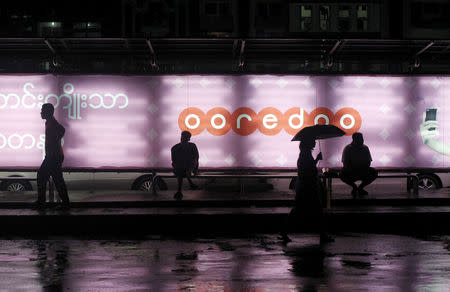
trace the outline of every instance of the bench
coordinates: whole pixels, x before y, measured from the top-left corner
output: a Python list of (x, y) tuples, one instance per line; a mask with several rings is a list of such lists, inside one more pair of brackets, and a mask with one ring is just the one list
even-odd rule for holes
[[(286, 174), (267, 174), (269, 173), (263, 174), (259, 173), (243, 174), (231, 174), (213, 173), (215, 174), (209, 173), (202, 173), (191, 177), (191, 178), (196, 179), (201, 179), (222, 178), (220, 179), (227, 178), (237, 179), (258, 178), (268, 178), (272, 179), (276, 178), (287, 179), (291, 179), (296, 176), (296, 173), (288, 175)], [(156, 173), (153, 177), (151, 189), (153, 194), (156, 195), (157, 193), (157, 180), (164, 178), (176, 178), (175, 174), (160, 174)], [(242, 194), (246, 191), (243, 183), (240, 183), (240, 194)]]
[[(378, 170), (378, 174), (377, 179), (392, 178), (405, 178), (407, 181), (407, 186), (406, 184), (408, 194), (409, 193), (411, 193), (415, 196), (417, 196), (419, 191), (419, 179), (417, 175), (409, 174), (392, 174), (388, 172), (389, 173), (379, 173), (383, 171)], [(326, 180), (326, 186), (330, 193), (331, 195), (332, 189), (332, 179), (335, 178), (340, 178), (339, 173), (339, 171), (335, 169), (329, 171), (324, 173), (323, 176), (326, 178), (324, 182), (324, 184)]]
[[(235, 178), (239, 179), (252, 178), (265, 178), (274, 179), (278, 178), (283, 179), (292, 179), (297, 176), (297, 172), (283, 173), (275, 173), (265, 172), (260, 170), (254, 173), (232, 174), (216, 172), (218, 173), (202, 173), (191, 178), (196, 179), (226, 178)], [(405, 178), (407, 181), (407, 193), (413, 193), (416, 197), (418, 194), (419, 184), (419, 180), (417, 176), (412, 174), (393, 174), (385, 173), (381, 174), (379, 173), (377, 178)], [(332, 194), (332, 178), (339, 178), (339, 171), (334, 170), (333, 170), (320, 174), (320, 178), (321, 178), (327, 191), (327, 205), (329, 206)], [(175, 174), (167, 173), (163, 174), (159, 173), (155, 173), (153, 177), (151, 189), (153, 194), (156, 195), (157, 191), (158, 180), (164, 178), (176, 178)], [(243, 194), (245, 191), (243, 182), (240, 185), (240, 194)]]

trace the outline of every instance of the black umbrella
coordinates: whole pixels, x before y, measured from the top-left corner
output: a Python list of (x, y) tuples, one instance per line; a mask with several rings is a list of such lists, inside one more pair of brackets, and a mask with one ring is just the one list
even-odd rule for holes
[(306, 127), (301, 130), (293, 137), (291, 141), (300, 141), (305, 139), (312, 138), (316, 140), (319, 139), (324, 139), (338, 137), (345, 135), (345, 132), (339, 128), (333, 125), (313, 125), (315, 126)]

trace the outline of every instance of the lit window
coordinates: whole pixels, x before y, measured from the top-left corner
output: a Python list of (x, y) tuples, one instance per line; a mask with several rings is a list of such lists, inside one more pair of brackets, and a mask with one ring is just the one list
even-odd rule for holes
[(300, 16), (301, 14), (300, 26), (302, 31), (308, 31), (312, 30), (312, 6), (310, 5), (301, 5), (300, 7), (301, 11)]
[(61, 36), (62, 32), (62, 24), (61, 22), (51, 21), (49, 22), (40, 22), (39, 24), (39, 28), (38, 28), (40, 32), (38, 33), (42, 36), (53, 36), (53, 37), (57, 36)]
[(60, 29), (62, 25), (62, 23), (60, 22), (55, 22), (51, 21), (53, 22), (42, 22), (41, 25), (42, 27), (52, 29)]
[(330, 6), (326, 5), (321, 5), (320, 8), (320, 28), (322, 31), (326, 31), (329, 30), (329, 24), (330, 10)]
[(357, 30), (360, 31), (367, 31), (368, 29), (368, 5), (358, 5), (357, 14)]
[(339, 6), (338, 21), (338, 30), (342, 32), (346, 32), (350, 30), (350, 21), (351, 11), (351, 7), (347, 5), (341, 5)]

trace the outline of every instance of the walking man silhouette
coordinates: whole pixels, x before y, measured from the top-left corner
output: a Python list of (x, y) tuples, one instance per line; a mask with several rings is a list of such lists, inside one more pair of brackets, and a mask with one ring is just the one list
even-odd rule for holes
[(198, 187), (192, 182), (191, 177), (192, 173), (196, 174), (198, 170), (198, 165), (199, 153), (197, 148), (195, 144), (190, 142), (191, 134), (189, 131), (183, 131), (181, 134), (181, 142), (175, 145), (171, 149), (171, 153), (172, 165), (174, 169), (174, 172), (177, 178), (178, 186), (177, 191), (174, 196), (175, 199), (180, 200), (183, 198), (182, 189), (183, 178), (186, 177), (190, 185), (191, 189), (197, 189)]
[(37, 173), (38, 197), (36, 203), (38, 208), (44, 208), (46, 197), (46, 185), (49, 178), (51, 176), (62, 202), (62, 208), (66, 209), (70, 208), (70, 204), (67, 189), (62, 172), (62, 164), (64, 159), (64, 155), (61, 143), (61, 140), (65, 133), (65, 128), (54, 118), (54, 106), (49, 103), (42, 104), (41, 114), (41, 118), (46, 120), (45, 127), (45, 157)]

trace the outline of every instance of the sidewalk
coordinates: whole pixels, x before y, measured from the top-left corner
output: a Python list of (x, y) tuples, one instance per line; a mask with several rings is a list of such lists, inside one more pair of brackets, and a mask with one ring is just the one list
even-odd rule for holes
[[(42, 211), (32, 210), (35, 193), (0, 193), (0, 217), (1, 227), (0, 234), (97, 234), (110, 233), (114, 234), (185, 233), (231, 233), (278, 232), (282, 225), (294, 202), (292, 191), (286, 192), (269, 191), (261, 192), (249, 192), (245, 194), (222, 192), (185, 191), (183, 201), (172, 200), (173, 191), (161, 191), (156, 195), (135, 191), (86, 192), (80, 191), (71, 191), (72, 208), (68, 211), (57, 210), (51, 207)], [(331, 207), (327, 212), (330, 232), (348, 232), (431, 233), (445, 233), (450, 231), (450, 189), (441, 189), (426, 194), (420, 193), (418, 198), (411, 197), (406, 192), (389, 194), (388, 190), (372, 194), (365, 198), (353, 200), (348, 194), (336, 192), (331, 202)], [(307, 224), (299, 224), (297, 231), (315, 231), (318, 227), (318, 222), (307, 222)]]
[[(271, 207), (293, 207), (295, 194), (293, 190), (249, 190), (244, 193), (237, 191), (221, 190), (183, 190), (184, 197), (180, 202), (173, 199), (174, 190), (158, 190), (156, 195), (150, 192), (125, 190), (104, 190), (100, 191), (74, 190), (69, 190), (69, 196), (73, 206), (86, 208), (91, 207), (182, 207), (244, 207), (248, 206)], [(340, 206), (418, 206), (422, 205), (429, 206), (441, 206), (450, 205), (450, 187), (427, 192), (420, 191), (417, 197), (408, 193), (401, 188), (397, 187), (393, 189), (388, 186), (368, 186), (369, 196), (362, 198), (353, 199), (350, 194), (349, 188), (334, 187), (331, 199), (331, 207)], [(27, 192), (0, 192), (0, 208), (27, 207), (37, 199), (36, 190)], [(55, 200), (59, 199), (55, 190)]]

